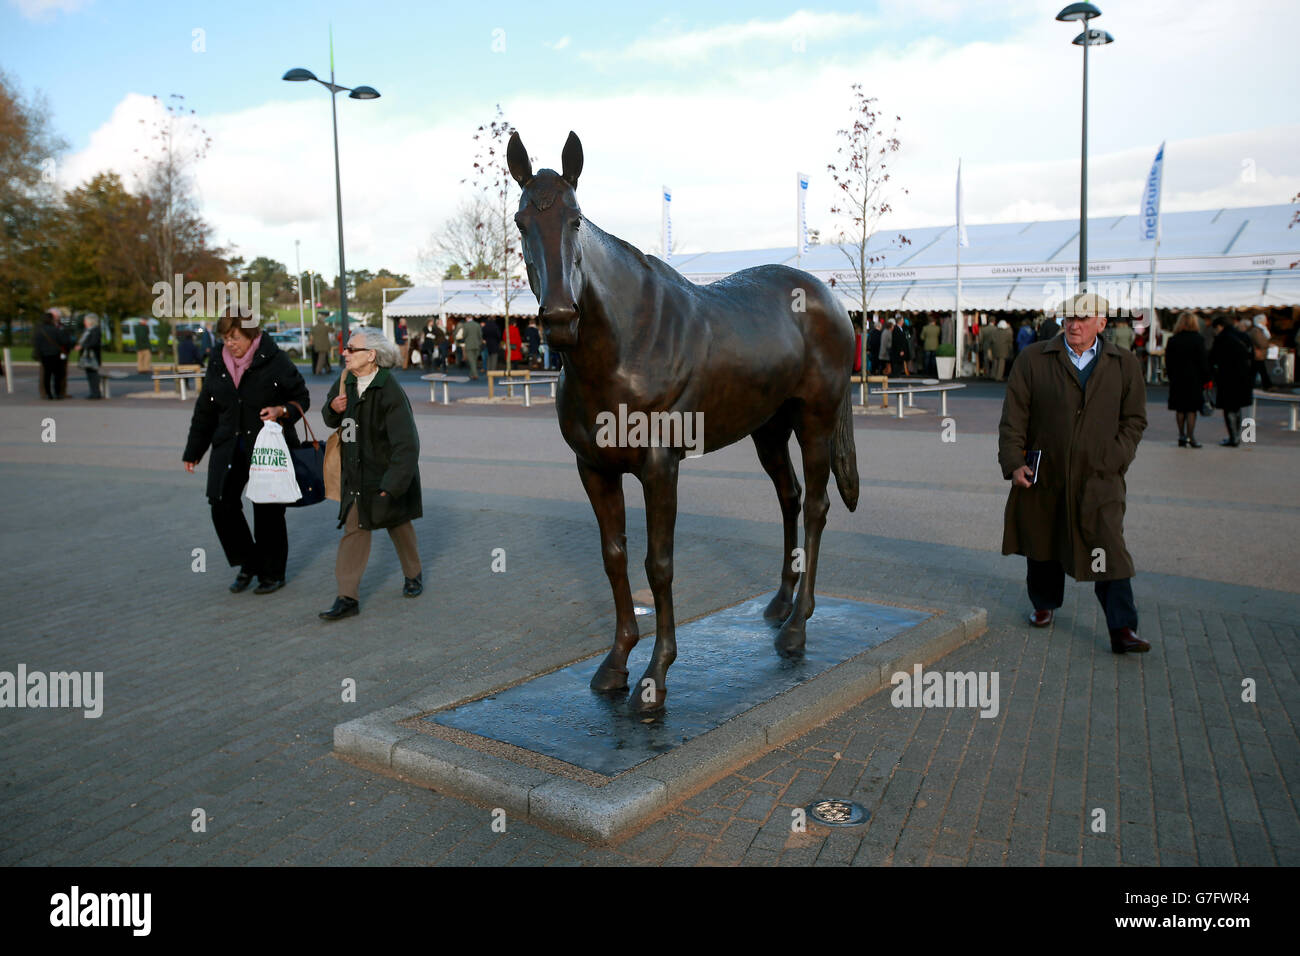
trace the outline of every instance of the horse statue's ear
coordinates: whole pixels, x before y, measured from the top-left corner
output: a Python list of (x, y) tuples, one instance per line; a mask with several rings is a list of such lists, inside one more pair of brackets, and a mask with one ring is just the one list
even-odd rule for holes
[(525, 148), (517, 131), (513, 131), (510, 137), (507, 150), (507, 160), (509, 169), (512, 176), (522, 188), (533, 176), (532, 166)]
[(583, 167), (583, 150), (579, 139), (574, 132), (570, 131), (562, 152), (562, 177), (576, 190), (577, 182)]

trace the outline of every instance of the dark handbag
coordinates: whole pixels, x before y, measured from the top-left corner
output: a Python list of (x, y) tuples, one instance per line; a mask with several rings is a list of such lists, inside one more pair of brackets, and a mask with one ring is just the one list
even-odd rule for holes
[(325, 489), (324, 472), (325, 444), (317, 440), (301, 406), (296, 402), (290, 402), (299, 411), (308, 439), (298, 446), (289, 449), (294, 468), (296, 478), (302, 497), (287, 507), (300, 507), (315, 504), (325, 500)]

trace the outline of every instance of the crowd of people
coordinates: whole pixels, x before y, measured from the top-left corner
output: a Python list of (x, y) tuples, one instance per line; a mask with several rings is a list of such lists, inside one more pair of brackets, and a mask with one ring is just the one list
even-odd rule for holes
[(394, 332), (402, 368), (421, 367), (424, 372), (446, 371), (466, 367), (472, 381), (479, 378), (480, 370), (493, 371), (504, 366), (507, 356), (511, 366), (547, 370), (559, 367), (559, 356), (552, 353), (544, 341), (536, 318), (511, 320), (504, 332), (496, 317), (463, 316), (449, 321), (449, 330), (445, 330), (433, 319), (427, 320), (422, 328), (409, 328), (406, 319), (399, 319)]

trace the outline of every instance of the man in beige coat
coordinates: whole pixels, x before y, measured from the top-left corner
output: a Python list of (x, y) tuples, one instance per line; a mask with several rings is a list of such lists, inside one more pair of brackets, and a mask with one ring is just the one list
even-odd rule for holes
[[(1151, 646), (1137, 636), (1138, 619), (1130, 582), (1135, 570), (1124, 541), (1125, 476), (1147, 423), (1145, 391), (1140, 364), (1133, 353), (1106, 342), (1101, 336), (1109, 306), (1104, 298), (1083, 293), (1061, 305), (1064, 334), (1026, 346), (1012, 367), (999, 428), (999, 461), (1004, 477), (1012, 482), (1004, 520), (1003, 553), (1026, 556), (1031, 626), (1048, 627), (1064, 598), (1064, 575), (1091, 582), (1105, 614), (1114, 653), (1146, 652)], [(1038, 467), (1030, 467), (1030, 453), (1038, 453)]]
[(991, 331), (991, 344), (994, 375), (995, 380), (1003, 382), (1006, 378), (1006, 368), (1014, 353), (1014, 334), (1006, 320), (1000, 320)]

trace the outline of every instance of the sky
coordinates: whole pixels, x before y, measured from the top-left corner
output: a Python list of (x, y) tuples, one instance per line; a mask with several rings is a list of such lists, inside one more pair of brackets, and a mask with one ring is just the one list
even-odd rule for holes
[[(956, 164), (962, 160), (966, 220), (970, 224), (1078, 217), (1082, 49), (1070, 43), (1080, 27), (1054, 20), (1064, 0), (906, 0), (821, 4), (760, 0), (622, 5), (605, 2), (495, 3), (109, 2), (105, 0), (0, 0), (0, 67), (24, 94), (45, 96), (53, 127), (69, 144), (55, 166), (60, 186), (72, 188), (108, 168), (132, 182), (158, 101), (177, 93), (213, 143), (194, 171), (198, 195), (215, 240), (248, 259), (264, 254), (295, 269), (296, 240), (302, 269), (338, 273), (330, 99), (321, 85), (280, 81), (292, 66), (329, 76), (331, 28), (337, 84), (378, 88), (379, 100), (337, 99), (347, 264), (351, 270), (388, 268), (420, 278), (419, 251), (472, 190), (473, 132), (501, 107), (539, 167), (560, 168), (560, 150), (570, 129), (581, 137), (586, 160), (577, 195), (587, 218), (647, 251), (659, 251), (661, 185), (673, 189), (673, 234), (680, 253), (794, 245), (797, 174), (809, 173), (808, 223), (829, 240), (839, 233), (827, 164), (836, 161), (837, 131), (852, 122), (850, 85), (858, 82), (895, 124), (902, 147), (894, 161), (888, 231), (953, 222)], [(1102, 0), (1095, 24), (1116, 39), (1089, 52), (1089, 211), (1092, 217), (1134, 213), (1155, 151), (1167, 140), (1163, 208), (1170, 211), (1287, 203), (1300, 191), (1300, 101), (1293, 41), (1300, 32), (1300, 3), (1239, 0), (1230, 5), (1192, 0)]]

